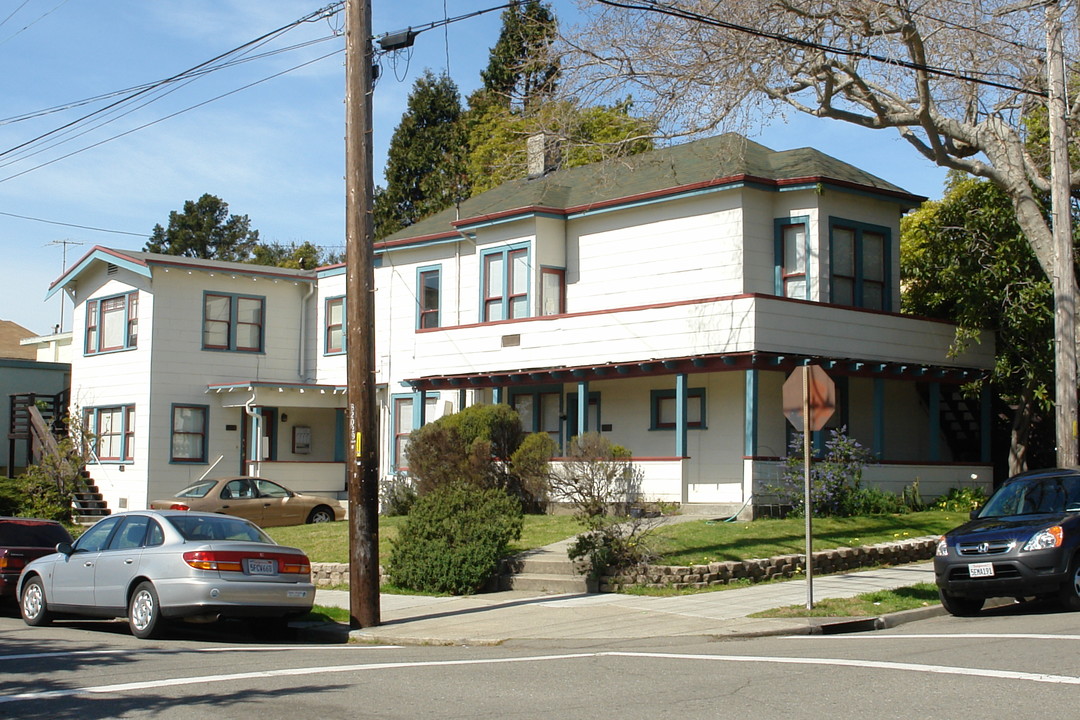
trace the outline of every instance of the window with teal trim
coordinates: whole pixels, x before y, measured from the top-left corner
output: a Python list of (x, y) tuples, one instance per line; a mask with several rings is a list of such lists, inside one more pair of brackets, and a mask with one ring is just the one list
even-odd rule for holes
[(205, 463), (207, 458), (207, 448), (208, 406), (202, 405), (173, 404), (172, 409), (170, 461), (174, 463)]
[[(651, 390), (650, 430), (668, 430), (677, 428), (677, 397), (675, 389), (665, 390)], [(706, 396), (705, 388), (687, 388), (687, 427), (693, 429), (705, 429), (706, 406), (705, 402)]]
[(339, 297), (326, 299), (325, 324), (324, 354), (340, 354), (345, 352), (345, 297)]
[(482, 321), (487, 322), (528, 317), (528, 285), (529, 281), (528, 250), (527, 246), (510, 246), (483, 253), (482, 259)]
[(830, 218), (830, 260), (831, 302), (838, 304), (877, 310), (891, 310), (891, 295), (889, 284), (891, 269), (890, 233), (888, 228)]
[(261, 352), (263, 347), (265, 298), (258, 296), (206, 292), (204, 296), (203, 339), (203, 349), (249, 352)]
[(557, 388), (545, 388), (543, 389), (521, 390), (511, 391), (509, 404), (518, 412), (521, 418), (522, 428), (525, 433), (546, 432), (559, 446), (561, 437), (562, 391)]
[(86, 323), (84, 353), (88, 355), (93, 354), (133, 349), (137, 347), (138, 325), (138, 290), (124, 294), (88, 300), (86, 304)]
[(440, 267), (431, 267), (418, 269), (418, 289), (417, 293), (418, 307), (417, 327), (421, 329), (440, 328), (441, 271)]
[(785, 297), (806, 300), (810, 300), (809, 273), (809, 219), (806, 217), (779, 218), (775, 222), (775, 294)]
[(118, 405), (117, 406), (88, 408), (84, 410), (84, 426), (96, 459), (102, 462), (131, 462), (134, 458), (134, 419), (135, 405)]

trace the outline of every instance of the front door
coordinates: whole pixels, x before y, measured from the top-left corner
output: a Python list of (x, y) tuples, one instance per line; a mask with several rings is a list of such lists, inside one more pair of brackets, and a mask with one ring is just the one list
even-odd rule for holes
[[(277, 451), (277, 409), (268, 407), (258, 407), (260, 435), (260, 447), (265, 448), (265, 457), (255, 456), (260, 460), (276, 461)], [(253, 465), (254, 461), (251, 445), (252, 431), (251, 432), (252, 420), (248, 413), (242, 412), (241, 434), (240, 475), (252, 475), (254, 471)]]

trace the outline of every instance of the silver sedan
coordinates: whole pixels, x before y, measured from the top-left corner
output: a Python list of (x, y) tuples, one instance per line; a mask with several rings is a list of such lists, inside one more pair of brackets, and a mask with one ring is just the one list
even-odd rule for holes
[(48, 624), (56, 616), (73, 616), (108, 618), (127, 617), (132, 634), (141, 638), (155, 637), (170, 618), (204, 623), (221, 618), (253, 618), (253, 629), (274, 632), (284, 629), (290, 619), (310, 612), (315, 594), (310, 575), (310, 562), (301, 549), (278, 545), (253, 523), (239, 518), (209, 513), (147, 510), (122, 513), (103, 519), (84, 533), (74, 544), (60, 543), (54, 553), (28, 563), (20, 577), (17, 591), (23, 620), (33, 626)]

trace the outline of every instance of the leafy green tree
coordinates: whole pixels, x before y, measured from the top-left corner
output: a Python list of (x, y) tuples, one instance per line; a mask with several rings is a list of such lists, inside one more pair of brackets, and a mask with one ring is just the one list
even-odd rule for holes
[(215, 195), (205, 194), (196, 201), (185, 201), (182, 212), (170, 211), (167, 229), (156, 224), (151, 236), (143, 251), (194, 258), (244, 262), (250, 260), (259, 241), (258, 230), (251, 230), (249, 216), (229, 215), (229, 205)]
[[(1005, 408), (1011, 410), (1009, 474), (1026, 469), (1032, 444), (1053, 448), (1052, 437), (1039, 441), (1031, 436), (1035, 427), (1053, 436), (1053, 424), (1039, 425), (1040, 413), (1050, 411), (1053, 404), (1053, 290), (1018, 223), (1009, 195), (992, 183), (955, 172), (950, 174), (942, 201), (929, 202), (902, 220), (901, 244), (902, 310), (958, 323), (954, 352), (959, 352), (985, 329), (997, 332), (997, 358), (990, 382)], [(1038, 463), (1053, 461), (1052, 454)]]
[(557, 21), (549, 6), (536, 0), (524, 0), (524, 2), (514, 2), (502, 13), (502, 26), (497, 43), (490, 51), (488, 67), (481, 72), (483, 101), (491, 102), (506, 108), (529, 109), (548, 98), (555, 89), (560, 73), (559, 63), (551, 57), (549, 50), (557, 34)]
[(429, 215), (444, 209), (465, 198), (464, 165), (465, 133), (460, 120), (462, 113), (459, 89), (446, 74), (435, 76), (429, 69), (416, 82), (408, 100), (407, 109), (391, 139), (385, 171), (386, 187), (376, 189), (374, 204), (374, 236), (381, 238), (408, 226)]
[(307, 241), (300, 243), (292, 242), (287, 244), (275, 241), (268, 243), (262, 243), (254, 247), (252, 263), (262, 265), (299, 269), (311, 269), (340, 262), (345, 259), (340, 255), (326, 250)]

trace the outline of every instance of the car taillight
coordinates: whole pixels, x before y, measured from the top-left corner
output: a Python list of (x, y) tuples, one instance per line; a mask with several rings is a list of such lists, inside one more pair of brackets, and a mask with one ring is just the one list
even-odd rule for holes
[(279, 574), (311, 574), (310, 561), (305, 555), (265, 552), (261, 552), (256, 554), (239, 551), (191, 551), (183, 554), (184, 561), (190, 566), (197, 569), (230, 572), (244, 572), (244, 559), (261, 560), (274, 560)]
[(174, 503), (169, 506), (169, 510), (189, 511), (190, 507), (184, 504), (180, 503)]
[(21, 570), (26, 564), (25, 559), (21, 557), (11, 557), (5, 554), (0, 554), (0, 571), (7, 572), (17, 570)]

